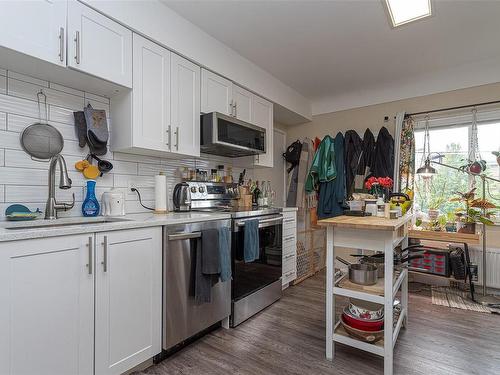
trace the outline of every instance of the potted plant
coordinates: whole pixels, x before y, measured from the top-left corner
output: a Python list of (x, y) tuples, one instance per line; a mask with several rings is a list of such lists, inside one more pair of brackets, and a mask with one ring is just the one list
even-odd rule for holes
[(430, 199), (429, 204), (428, 215), (430, 220), (436, 220), (439, 216), (439, 210), (442, 205), (446, 200), (443, 195), (438, 195), (434, 196)]
[(446, 221), (445, 228), (447, 232), (455, 232), (457, 231), (456, 222), (456, 216), (454, 212), (452, 211), (450, 211), (446, 213)]
[(466, 193), (456, 192), (458, 197), (453, 198), (449, 201), (456, 201), (464, 203), (466, 209), (459, 209), (456, 213), (461, 223), (461, 227), (457, 232), (464, 233), (476, 233), (476, 223), (481, 223), (485, 225), (493, 225), (493, 221), (489, 219), (490, 214), (486, 210), (497, 208), (494, 204), (486, 200), (480, 199), (474, 199), (474, 196), (476, 188), (475, 188)]

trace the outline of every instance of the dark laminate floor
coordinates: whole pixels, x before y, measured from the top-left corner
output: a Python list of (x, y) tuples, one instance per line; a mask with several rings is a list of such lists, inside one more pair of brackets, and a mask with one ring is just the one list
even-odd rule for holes
[[(139, 373), (148, 375), (187, 374), (191, 375), (204, 374), (345, 374), (360, 375), (383, 374), (383, 360), (379, 357), (337, 344), (335, 361), (331, 363), (324, 359), (325, 333), (325, 277), (323, 273), (286, 290), (282, 299), (259, 314), (232, 330), (220, 329), (206, 336), (159, 364)], [(500, 316), (446, 308), (432, 305), (429, 297), (422, 294), (411, 294), (410, 299), (410, 316), (408, 329), (402, 331), (395, 349), (395, 374), (423, 374), (427, 375), (454, 374), (500, 374)]]

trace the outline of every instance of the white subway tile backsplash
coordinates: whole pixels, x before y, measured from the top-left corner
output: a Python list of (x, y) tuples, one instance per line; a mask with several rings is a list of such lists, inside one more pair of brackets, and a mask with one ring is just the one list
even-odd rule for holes
[(14, 79), (22, 81), (36, 85), (41, 87), (42, 88), (48, 88), (49, 86), (49, 82), (44, 80), (40, 79), (34, 77), (19, 73), (9, 70), (6, 76), (10, 79)]
[[(46, 201), (48, 196), (48, 186), (25, 186), (5, 185), (5, 203), (17, 203), (21, 202), (25, 203), (42, 202)], [(75, 201), (83, 201), (83, 187), (74, 187), (68, 190), (56, 189), (56, 199), (61, 202), (71, 202), (73, 192), (75, 195)]]
[[(74, 117), (73, 113), (74, 111), (75, 110), (66, 108), (60, 107), (54, 105), (50, 105), (49, 108), (49, 120), (58, 122), (63, 123), (74, 126)], [(78, 109), (79, 111), (83, 110), (83, 105), (82, 108)]]
[[(86, 180), (81, 172), (75, 170), (74, 163), (86, 157), (89, 147), (79, 148), (74, 125), (73, 111), (80, 110), (89, 102), (95, 109), (105, 109), (109, 117), (110, 131), (112, 131), (112, 115), (110, 111), (108, 98), (10, 71), (0, 69), (0, 220), (4, 219), (5, 208), (14, 203), (24, 204), (31, 210), (38, 208), (44, 210), (47, 196), (48, 162), (33, 161), (22, 149), (19, 138), (21, 133), (26, 127), (39, 120), (38, 106), (36, 100), (36, 93), (42, 88), (48, 97), (49, 123), (60, 131), (64, 139), (64, 147), (62, 153), (66, 161), (69, 175), (73, 182), (70, 190), (57, 189), (56, 195), (59, 201), (70, 201), (73, 192), (77, 202), (72, 210), (58, 213), (62, 217), (81, 216), (81, 207), (86, 191)], [(123, 190), (126, 198), (126, 209), (128, 213), (150, 212), (139, 205), (137, 194), (130, 191), (131, 186), (139, 189), (145, 205), (154, 208), (154, 175), (163, 172), (167, 175), (169, 209), (173, 208), (171, 200), (173, 187), (180, 181), (182, 167), (206, 169), (215, 168), (218, 164), (231, 165), (235, 164), (232, 159), (205, 155), (198, 159), (189, 157), (181, 158), (163, 158), (148, 156), (109, 152), (100, 158), (113, 162), (113, 170), (97, 179), (96, 196), (100, 201), (103, 192), (116, 188)], [(242, 168), (233, 167), (235, 179)], [(251, 178), (252, 170), (247, 168), (247, 176)], [(42, 120), (45, 117), (42, 105)], [(3, 86), (9, 90), (2, 91)]]
[(56, 90), (60, 91), (77, 96), (84, 97), (85, 97), (85, 93), (82, 91), (71, 88), (64, 86), (60, 85), (56, 83), (49, 82), (49, 87)]
[(0, 112), (0, 130), (6, 130), (7, 128), (7, 113), (3, 112)]
[(90, 100), (99, 102), (110, 105), (109, 104), (110, 101), (109, 98), (91, 93), (84, 92), (84, 96), (87, 102), (87, 100)]
[(4, 112), (22, 115), (32, 117), (38, 119), (39, 117), (38, 107), (36, 102), (29, 100), (11, 96), (0, 94), (0, 111)]
[(0, 93), (4, 94), (6, 93), (7, 85), (7, 78), (5, 76), (1, 76), (0, 74)]
[[(14, 79), (8, 78), (8, 93), (9, 95), (31, 100), (38, 102), (37, 94), (42, 90), (46, 97), (47, 103), (48, 105), (63, 106), (75, 110), (81, 110), (84, 105), (84, 101), (83, 97), (70, 94), (49, 88), (45, 88), (34, 84)], [(44, 106), (44, 100), (43, 95), (38, 95), (40, 97), (42, 114), (42, 118), (45, 119)]]
[[(21, 133), (26, 127), (38, 121), (38, 119), (13, 114), (9, 114), (7, 122), (8, 123), (7, 128), (9, 131)], [(65, 140), (71, 140), (76, 141), (77, 139), (75, 128), (73, 125), (64, 124), (51, 121), (49, 123), (60, 131), (62, 135)], [(1, 127), (1, 113), (0, 115), (0, 129)]]

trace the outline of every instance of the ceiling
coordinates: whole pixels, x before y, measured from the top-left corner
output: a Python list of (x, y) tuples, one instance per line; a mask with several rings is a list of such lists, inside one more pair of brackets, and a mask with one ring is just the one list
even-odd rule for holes
[(500, 1), (447, 1), (433, 0), (433, 17), (394, 29), (390, 25), (381, 0), (335, 1), (182, 1), (161, 0), (169, 7), (214, 37), (230, 47), (312, 101), (313, 114), (388, 101), (474, 85), (500, 81)]

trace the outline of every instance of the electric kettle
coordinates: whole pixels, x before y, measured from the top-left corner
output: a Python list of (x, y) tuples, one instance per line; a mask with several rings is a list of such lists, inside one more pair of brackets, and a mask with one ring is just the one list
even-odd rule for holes
[(111, 190), (103, 193), (101, 201), (102, 211), (102, 216), (121, 216), (125, 215), (125, 199), (124, 192), (118, 189), (111, 189)]
[(191, 196), (190, 189), (187, 183), (183, 182), (177, 184), (174, 188), (173, 193), (173, 197), (174, 211), (181, 212), (186, 212), (191, 210)]

